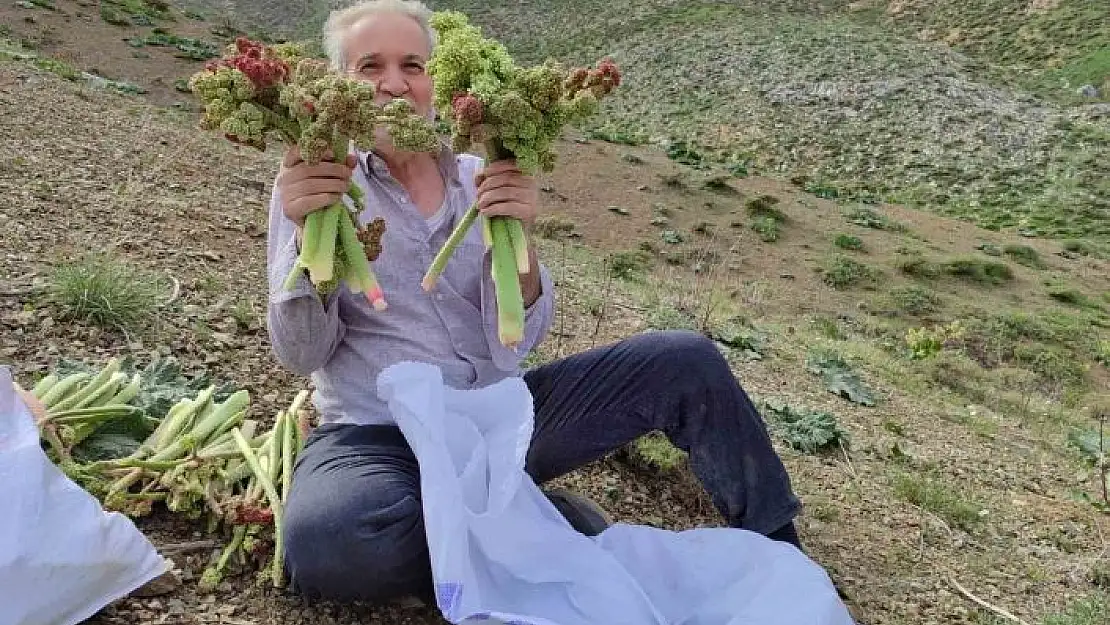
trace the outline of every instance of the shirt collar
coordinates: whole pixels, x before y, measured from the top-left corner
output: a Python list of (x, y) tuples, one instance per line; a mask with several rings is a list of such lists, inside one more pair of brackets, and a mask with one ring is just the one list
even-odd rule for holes
[[(456, 155), (447, 142), (440, 140), (436, 157), (440, 172), (448, 184), (460, 182), (458, 164)], [(390, 179), (391, 175), (385, 160), (372, 150), (359, 150), (360, 159), (363, 163), (369, 177), (377, 177), (383, 179)]]

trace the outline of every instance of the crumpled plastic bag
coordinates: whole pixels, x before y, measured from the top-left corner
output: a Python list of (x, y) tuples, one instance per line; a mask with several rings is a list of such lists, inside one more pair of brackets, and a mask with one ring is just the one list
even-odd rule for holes
[(0, 622), (4, 625), (74, 625), (86, 620), (108, 604), (128, 594), (166, 571), (167, 563), (149, 541), (125, 515), (104, 511), (98, 500), (66, 476), (43, 452), (32, 414), (17, 392), (9, 368), (0, 367)]
[(509, 378), (481, 389), (461, 390), (445, 386), (438, 367), (407, 361), (382, 371), (376, 386), (417, 457), (420, 468), (423, 510), (439, 609), (452, 624), (491, 623), (534, 625), (853, 625), (853, 621), (824, 570), (794, 547), (746, 530), (726, 528), (701, 528), (677, 532), (619, 522), (592, 539), (575, 531), (523, 470), (533, 426), (533, 400), (522, 378)]

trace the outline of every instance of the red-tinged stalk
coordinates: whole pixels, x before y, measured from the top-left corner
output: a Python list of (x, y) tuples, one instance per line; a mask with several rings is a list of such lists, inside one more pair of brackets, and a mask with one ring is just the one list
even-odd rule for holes
[(384, 298), (384, 294), (370, 265), (361, 242), (359, 241), (352, 218), (344, 215), (339, 228), (339, 236), (341, 245), (349, 266), (349, 271), (354, 272), (348, 286), (353, 293), (363, 293), (374, 308), (379, 311), (387, 309), (387, 304)]
[(477, 204), (475, 201), (464, 214), (443, 245), (440, 249), (423, 278), (422, 285), (424, 291), (431, 291), (434, 287), (437, 280), (457, 246), (463, 240), (479, 214)]
[(507, 225), (501, 219), (492, 219), (490, 226), (493, 240), (491, 264), (491, 272), (496, 294), (499, 339), (504, 346), (515, 347), (523, 340), (524, 318), (523, 298)]
[(233, 428), (231, 432), (245, 459), (254, 474), (255, 479), (259, 482), (269, 501), (274, 523), (274, 542), (273, 583), (276, 588), (284, 586), (283, 564), (284, 560), (283, 521), (283, 504), (267, 472), (263, 470), (255, 453), (238, 428)]

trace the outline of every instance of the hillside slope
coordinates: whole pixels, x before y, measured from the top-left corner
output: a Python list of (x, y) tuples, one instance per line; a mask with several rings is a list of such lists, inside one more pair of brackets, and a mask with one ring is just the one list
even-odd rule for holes
[[(1102, 625), (1110, 608), (1109, 526), (1093, 460), (1073, 443), (1098, 435), (1092, 408), (1110, 386), (1110, 261), (1098, 244), (1096, 213), (1083, 242), (1051, 240), (977, 228), (957, 219), (882, 201), (863, 202), (825, 182), (723, 174), (680, 146), (625, 145), (573, 133), (558, 144), (559, 169), (543, 177), (539, 251), (558, 282), (559, 298), (554, 332), (530, 360), (541, 363), (645, 330), (686, 327), (713, 337), (761, 408), (807, 509), (798, 523), (807, 548), (845, 590), (861, 625), (999, 625), (1005, 621), (964, 594), (964, 590), (1035, 625)], [(0, 55), (1, 217), (9, 227), (0, 245), (0, 360), (27, 384), (64, 358), (100, 361), (113, 354), (170, 355), (248, 390), (263, 421), (307, 384), (275, 362), (266, 337), (265, 209), (279, 154), (235, 149), (218, 137), (197, 132), (190, 96), (171, 90), (123, 94), (78, 80), (49, 56), (75, 54), (95, 38), (98, 68), (114, 79), (170, 85), (203, 62), (175, 57), (174, 47), (132, 47), (124, 39), (151, 36), (154, 26), (107, 26), (76, 16), (96, 14), (83, 0), (56, 0), (54, 8), (0, 7), (13, 40), (48, 30), (38, 59)], [(169, 596), (121, 600), (87, 625), (224, 624), (443, 625), (434, 611), (319, 605), (257, 587), (248, 571), (235, 572), (210, 595), (196, 592), (196, 577), (227, 537), (205, 535), (198, 525), (161, 513), (139, 522), (159, 547), (212, 539), (214, 546), (174, 556), (186, 582)], [(883, 94), (865, 68), (877, 58), (906, 73), (924, 63), (981, 65), (933, 45), (891, 40), (844, 17), (845, 3), (780, 2), (794, 17), (748, 15), (752, 43), (720, 44), (720, 64), (701, 66), (708, 77), (732, 75), (731, 60), (768, 64), (760, 84), (775, 85), (779, 74), (821, 86), (833, 78), (783, 59), (807, 39), (832, 70), (851, 76), (839, 98), (866, 84), (864, 102)], [(583, 468), (561, 481), (589, 493), (620, 520), (674, 529), (716, 525), (720, 521), (674, 449), (650, 440)], [(59, 269), (84, 262), (87, 252), (135, 269), (167, 299), (144, 324), (123, 331), (65, 317), (73, 305), (51, 300)], [(967, 97), (984, 126), (965, 140), (986, 141), (1000, 127), (1034, 145), (1046, 131), (990, 117), (1015, 92), (944, 72), (929, 79), (949, 85), (937, 98)], [(681, 3), (630, 2), (626, 13), (632, 24), (661, 24), (679, 43), (695, 41), (674, 20), (740, 15), (727, 8), (671, 10)], [(688, 62), (629, 30), (618, 45), (641, 48), (650, 62), (684, 75)], [(218, 19), (160, 22), (166, 30), (220, 43)], [(512, 3), (522, 23), (509, 27), (508, 12), (475, 11), (522, 41), (530, 4)], [(1066, 110), (1022, 94), (1018, 112), (1056, 120)], [(582, 1), (549, 3), (563, 24), (577, 20)], [(722, 92), (704, 116), (734, 102), (762, 111), (766, 105)], [(901, 125), (873, 122), (876, 141), (900, 142)], [(786, 124), (779, 104), (759, 123)], [(827, 115), (829, 100), (818, 98), (804, 110)], [(854, 101), (840, 106), (845, 120), (860, 108)], [(922, 165), (942, 170), (940, 150)], [(633, 63), (629, 71), (648, 81), (651, 75)], [(560, 46), (555, 30), (541, 41)], [(598, 3), (599, 16), (616, 16)]]

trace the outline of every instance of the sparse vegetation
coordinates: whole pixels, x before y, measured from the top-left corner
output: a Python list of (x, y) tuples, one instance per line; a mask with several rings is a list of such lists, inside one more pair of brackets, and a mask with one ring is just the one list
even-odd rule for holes
[(1045, 264), (1037, 250), (1027, 245), (1010, 244), (1002, 247), (1003, 253), (1014, 261), (1022, 265), (1036, 269), (1042, 269), (1047, 268)]
[(48, 292), (48, 301), (57, 306), (60, 318), (87, 322), (114, 329), (133, 330), (148, 320), (168, 293), (161, 280), (131, 263), (106, 256), (96, 255), (58, 265), (53, 271)]
[(979, 529), (983, 521), (981, 506), (971, 501), (953, 487), (951, 480), (910, 473), (900, 472), (893, 477), (893, 489), (895, 496), (936, 515), (954, 527), (971, 532)]
[[(587, 0), (540, 5), (461, 1), (450, 5), (467, 9), (522, 60), (586, 62), (611, 53), (625, 71), (624, 93), (604, 105), (605, 114), (558, 145), (572, 171), (544, 177), (535, 239), (559, 290), (552, 334), (524, 363), (538, 364), (643, 330), (688, 328), (711, 338), (754, 398), (782, 397), (785, 417), (758, 403), (806, 507), (803, 539), (849, 594), (862, 623), (1009, 623), (952, 591), (940, 571), (949, 570), (978, 595), (1037, 625), (1103, 625), (1108, 575), (1096, 528), (1106, 511), (1096, 463), (1069, 440), (1070, 432), (1090, 444), (1100, 425), (1089, 410), (1110, 369), (1110, 186), (1107, 87), (1086, 78), (1105, 61), (1092, 47), (1104, 34), (1082, 10), (1091, 0), (957, 2), (953, 0), (787, 0), (778, 3), (635, 0), (618, 6)], [(257, 39), (282, 39), (281, 19), (314, 29), (320, 5), (266, 5), (260, 20), (227, 13), (207, 0), (186, 3), (210, 15), (208, 23), (170, 22), (129, 1), (101, 3), (127, 19), (119, 28), (96, 19), (96, 4), (82, 9), (116, 45), (97, 45), (96, 70), (71, 41), (87, 22), (53, 30), (15, 20), (0, 28), (0, 113), (16, 123), (0, 162), (0, 184), (14, 218), (0, 258), (0, 357), (30, 381), (56, 356), (135, 350), (179, 354), (194, 368), (210, 364), (245, 383), (268, 409), (280, 408), (286, 373), (273, 363), (265, 334), (266, 273), (260, 249), (274, 155), (219, 147), (169, 121), (175, 113), (103, 92), (133, 80), (188, 108), (194, 99), (173, 80), (218, 42), (253, 29)], [(620, 521), (678, 528), (717, 524), (708, 502), (695, 496), (685, 455), (655, 432), (628, 446), (645, 475), (607, 457), (562, 478), (604, 504)], [(55, 250), (110, 248), (136, 258), (127, 265), (151, 280), (154, 309), (125, 333), (62, 313), (50, 259)], [(422, 614), (328, 612), (305, 606), (304, 620), (425, 622)], [(274, 599), (242, 593), (250, 577), (228, 575), (228, 609), (264, 615)], [(147, 600), (124, 599), (109, 620), (143, 622)], [(163, 77), (160, 86), (112, 66), (117, 57)], [(168, 600), (202, 612), (200, 599), (188, 593)], [(59, 17), (39, 7), (20, 11), (46, 23)], [(1098, 97), (1076, 95), (1080, 79), (1102, 90)], [(66, 226), (44, 230), (23, 224), (54, 223), (63, 206)], [(255, 11), (260, 0), (245, 0), (236, 10)], [(157, 172), (158, 186), (143, 182), (144, 171)], [(929, 211), (970, 221), (954, 225)], [(92, 80), (81, 69), (119, 79)]]
[(875, 279), (878, 274), (876, 270), (852, 258), (837, 254), (827, 260), (821, 269), (823, 281), (830, 286), (837, 289), (845, 289)]
[(782, 402), (764, 402), (763, 413), (768, 420), (772, 432), (790, 446), (804, 453), (815, 453), (831, 449), (837, 449), (848, 445), (850, 441), (848, 434), (839, 424), (835, 415), (827, 412), (794, 407)]
[(1015, 277), (1010, 267), (1002, 262), (970, 257), (959, 257), (940, 262), (928, 260), (918, 255), (914, 255), (910, 258), (903, 260), (898, 263), (900, 270), (905, 274), (924, 279), (934, 279), (943, 276), (948, 276), (978, 284), (993, 285), (998, 285), (1011, 280)]
[(937, 295), (925, 287), (918, 285), (899, 286), (891, 290), (890, 296), (899, 310), (911, 315), (923, 315), (937, 311), (942, 302)]
[(863, 249), (863, 242), (858, 236), (843, 234), (838, 234), (834, 239), (834, 245), (842, 249), (859, 251)]

